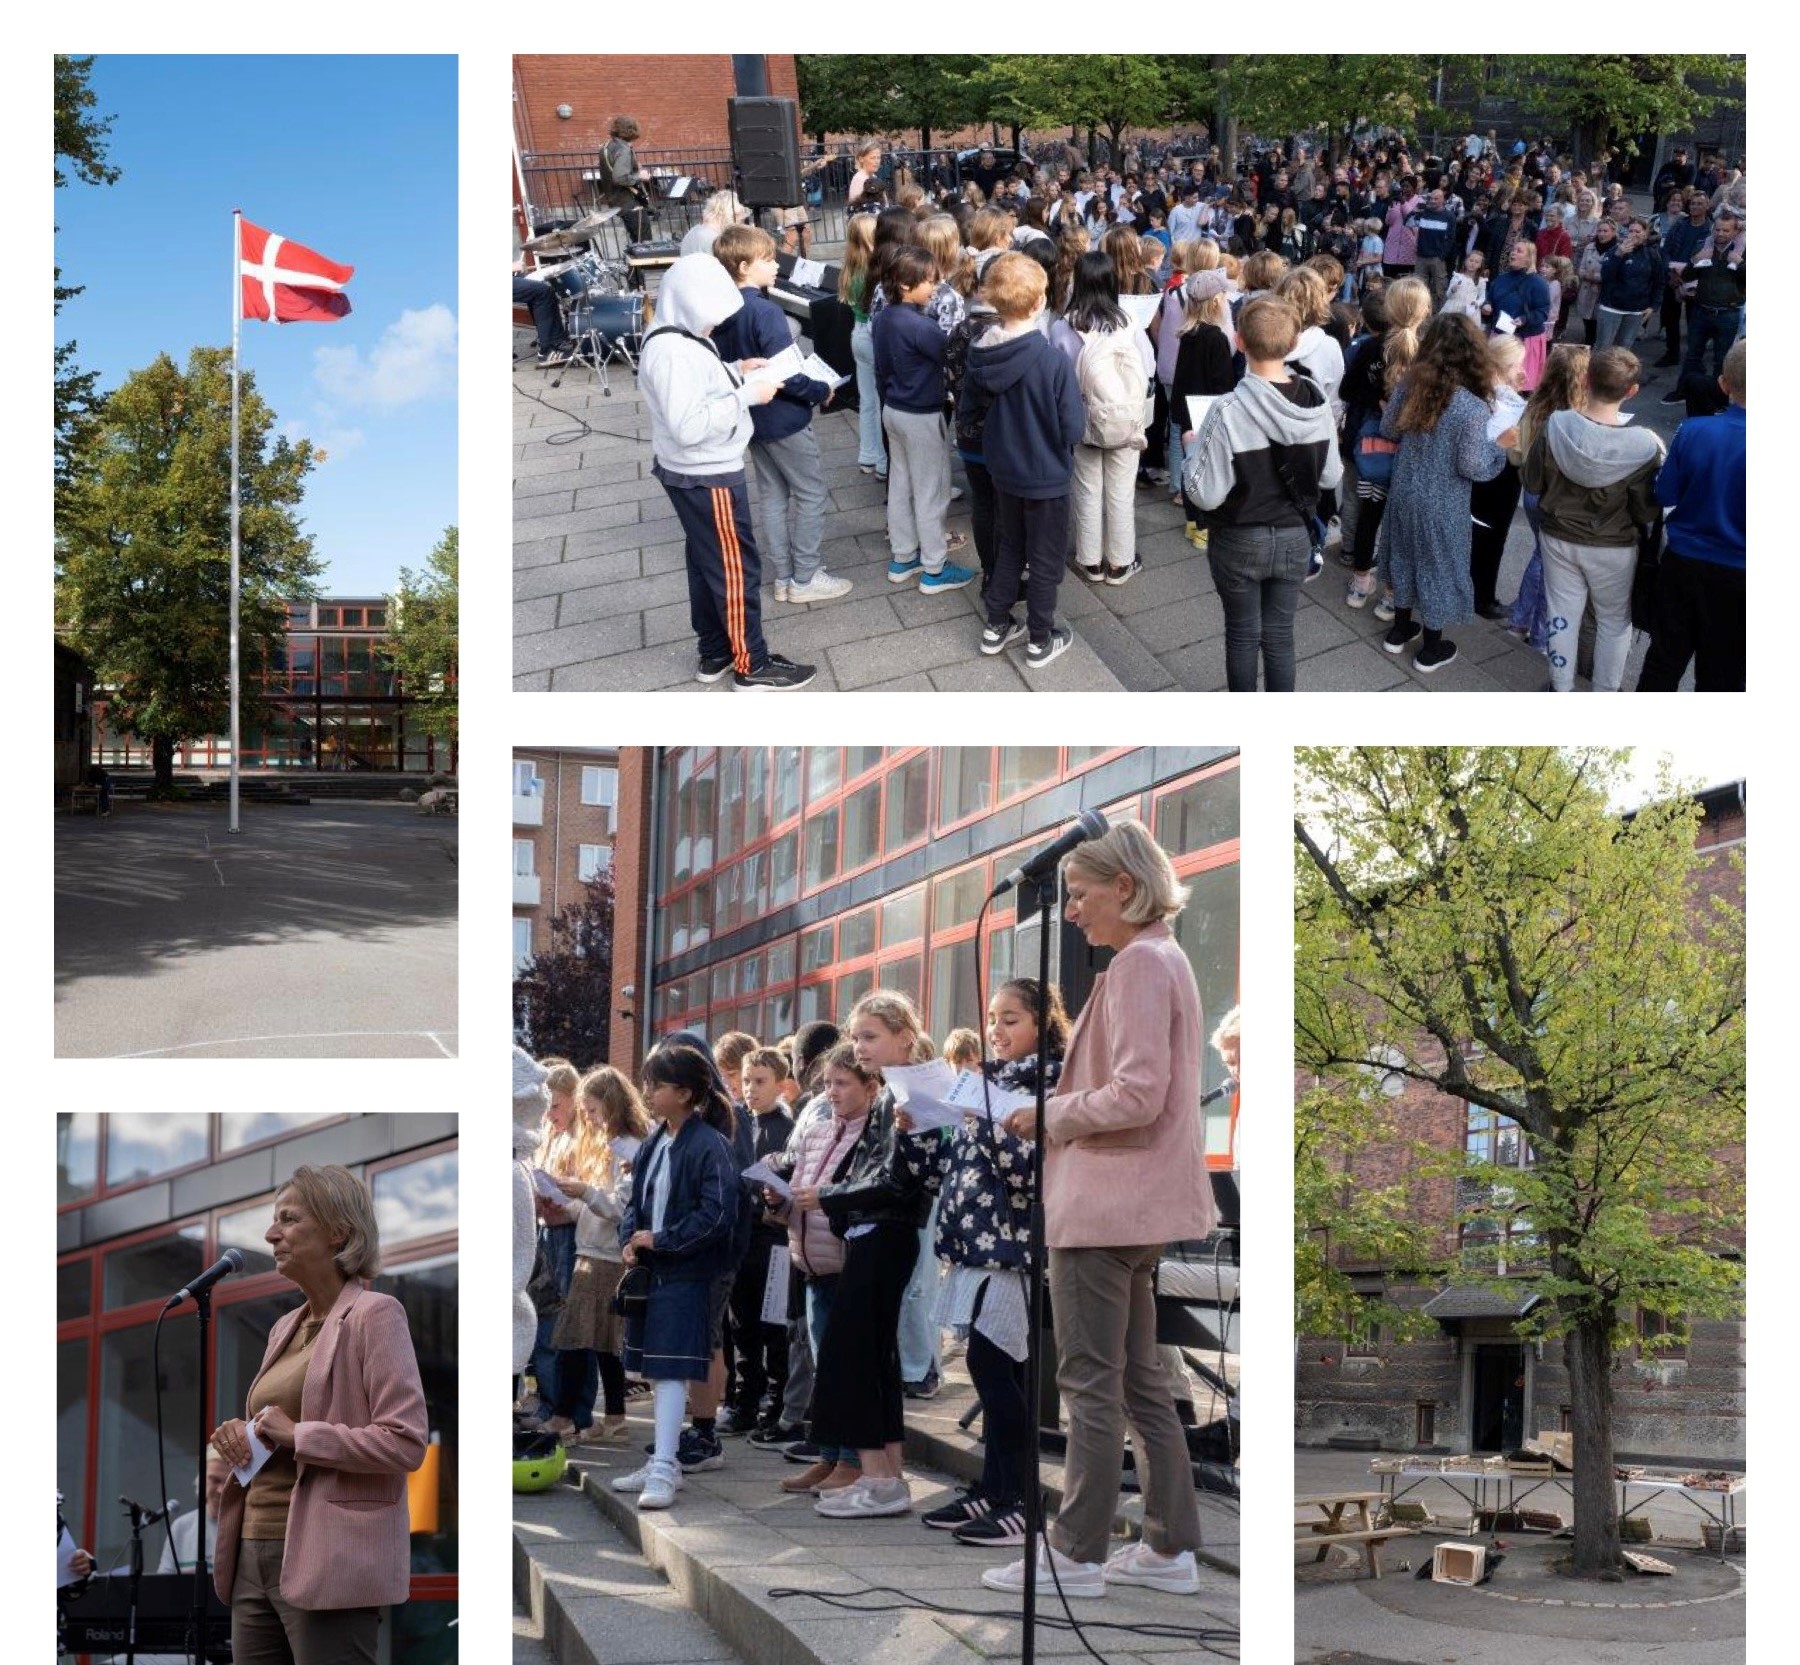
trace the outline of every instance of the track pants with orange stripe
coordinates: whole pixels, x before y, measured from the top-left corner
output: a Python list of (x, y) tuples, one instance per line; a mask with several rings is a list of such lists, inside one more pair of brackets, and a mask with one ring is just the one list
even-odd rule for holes
[(763, 665), (768, 656), (760, 621), (760, 561), (752, 530), (746, 475), (690, 476), (663, 469), (659, 463), (655, 470), (673, 505), (684, 532), (691, 621), (702, 661), (729, 661), (737, 672), (746, 673)]

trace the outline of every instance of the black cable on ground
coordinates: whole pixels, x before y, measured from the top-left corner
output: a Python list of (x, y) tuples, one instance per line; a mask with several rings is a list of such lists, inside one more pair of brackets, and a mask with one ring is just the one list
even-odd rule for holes
[[(553, 413), (567, 418), (576, 425), (571, 429), (558, 431), (544, 438), (542, 442), (551, 445), (567, 444), (592, 435), (615, 438), (638, 443), (645, 443), (637, 433), (621, 433), (615, 430), (595, 426), (579, 413), (556, 405), (522, 385), (519, 379), (519, 369), (529, 361), (519, 360), (514, 363), (513, 369), (516, 394), (542, 406)], [(553, 388), (560, 385), (560, 376), (552, 384)]]

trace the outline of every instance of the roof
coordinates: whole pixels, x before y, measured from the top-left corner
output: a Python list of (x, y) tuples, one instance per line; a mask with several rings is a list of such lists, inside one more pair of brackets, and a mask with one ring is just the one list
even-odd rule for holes
[(1521, 1318), (1541, 1302), (1542, 1296), (1535, 1292), (1500, 1291), (1486, 1286), (1447, 1286), (1421, 1308), (1426, 1315), (1443, 1323), (1486, 1318)]

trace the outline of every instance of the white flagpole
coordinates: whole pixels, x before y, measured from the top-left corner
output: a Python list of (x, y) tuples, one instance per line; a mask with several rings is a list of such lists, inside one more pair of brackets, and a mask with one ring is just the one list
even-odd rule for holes
[(239, 414), (239, 358), (242, 305), (241, 274), (241, 209), (233, 209), (231, 430), (230, 548), (229, 789), (228, 832), (239, 833), (240, 686), (239, 649), (240, 519), (239, 476), (240, 419)]

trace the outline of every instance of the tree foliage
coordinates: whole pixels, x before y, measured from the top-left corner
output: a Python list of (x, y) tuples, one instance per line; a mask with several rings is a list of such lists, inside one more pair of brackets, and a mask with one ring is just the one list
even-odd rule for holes
[[(57, 507), (57, 619), (108, 691), (113, 721), (151, 743), (160, 787), (170, 784), (175, 743), (222, 729), (228, 714), (230, 551), (230, 351), (199, 346), (182, 371), (167, 354), (127, 378), (84, 431), (77, 468)], [(246, 669), (259, 665), (283, 641), (286, 600), (311, 595), (322, 567), (295, 514), (316, 455), (311, 443), (274, 437), (276, 418), (245, 371), (241, 387), (241, 658)]]
[[(1658, 799), (1623, 822), (1608, 805), (1622, 754), (1547, 749), (1378, 748), (1302, 753), (1303, 811), (1296, 819), (1296, 1048), (1299, 1067), (1328, 1081), (1355, 1082), (1362, 1072), (1388, 1070), (1518, 1123), (1532, 1158), (1523, 1166), (1460, 1168), (1463, 1220), (1507, 1218), (1529, 1231), (1527, 1266), (1507, 1265), (1509, 1288), (1543, 1297), (1519, 1333), (1563, 1342), (1571, 1380), (1576, 1454), (1576, 1570), (1597, 1576), (1617, 1563), (1617, 1528), (1611, 1489), (1612, 1363), (1638, 1307), (1691, 1318), (1741, 1311), (1743, 1174), (1725, 1155), (1743, 1144), (1745, 960), (1742, 910), (1696, 883), (1704, 860), (1693, 848), (1698, 805), (1665, 777)], [(1494, 1280), (1493, 1255), (1464, 1267), (1462, 1277)]]
[(582, 1069), (608, 1061), (613, 974), (615, 892), (610, 868), (587, 883), (580, 898), (559, 910), (549, 921), (549, 947), (520, 970), (513, 983), (514, 1031), (516, 1041), (539, 1057), (565, 1056)]
[(454, 742), (458, 733), (458, 528), (448, 527), (419, 572), (403, 567), (388, 607), (389, 631), (384, 653), (400, 674), (403, 692), (417, 702), (410, 710), (431, 734)]
[[(1580, 156), (1611, 139), (1628, 154), (1637, 154), (1639, 134), (1685, 129), (1708, 110), (1739, 107), (1744, 80), (1744, 60), (1709, 54), (1548, 54), (1529, 57), (1504, 57), (1494, 60), (1501, 91), (1517, 100), (1528, 119), (1574, 139)], [(1698, 90), (1696, 83), (1712, 83), (1712, 90)]]
[[(56, 54), (54, 60), (54, 188), (61, 191), (70, 181), (64, 165), (83, 183), (108, 186), (119, 178), (119, 169), (106, 160), (112, 118), (94, 115), (97, 100), (88, 82), (94, 58)], [(79, 430), (98, 408), (97, 372), (77, 368), (77, 342), (68, 341), (54, 348), (53, 374), (55, 475), (59, 489), (66, 483), (78, 443)], [(58, 315), (64, 302), (83, 292), (80, 285), (64, 285), (59, 265), (53, 275), (53, 313)]]
[(1391, 127), (1410, 133), (1432, 112), (1435, 79), (1440, 59), (1413, 54), (1238, 55), (1225, 71), (1225, 88), (1234, 117), (1243, 129), (1269, 138), (1326, 127), (1334, 162), (1348, 136), (1364, 126)]

